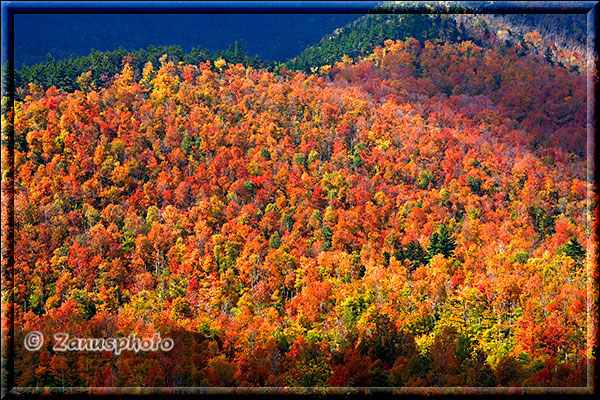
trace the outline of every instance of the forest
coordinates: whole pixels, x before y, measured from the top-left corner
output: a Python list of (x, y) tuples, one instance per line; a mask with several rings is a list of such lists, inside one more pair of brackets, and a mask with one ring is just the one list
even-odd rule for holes
[[(50, 80), (47, 87), (23, 72), (12, 110), (5, 107), (2, 117), (2, 160), (14, 158), (14, 169), (2, 168), (3, 210), (11, 189), (14, 202), (14, 261), (12, 294), (3, 294), (3, 309), (10, 300), (15, 318), (15, 385), (23, 387), (285, 387), (528, 387), (586, 386), (593, 336), (588, 327), (590, 266), (596, 263), (597, 196), (586, 166), (586, 77), (577, 67), (552, 61), (541, 49), (540, 33), (525, 35), (520, 45), (479, 27), (479, 37), (436, 40), (423, 34), (396, 40), (318, 60), (314, 50), (275, 70), (247, 57), (237, 45), (227, 55), (196, 52), (184, 56), (177, 48), (156, 48), (150, 53), (111, 52), (114, 75), (87, 66), (105, 59), (94, 53), (80, 62), (75, 81)], [(22, 347), (25, 335), (34, 329), (50, 339), (56, 331), (80, 337), (164, 336), (174, 339), (173, 351), (151, 353), (55, 352), (49, 339), (37, 353)], [(14, 133), (13, 149), (9, 145), (9, 131)]]
[[(84, 72), (92, 71), (92, 82), (99, 87), (106, 86), (114, 75), (121, 72), (123, 59), (127, 57), (126, 61), (137, 70), (141, 70), (147, 62), (157, 65), (160, 57), (164, 54), (168, 54), (168, 58), (176, 63), (180, 61), (189, 64), (198, 64), (203, 61), (225, 59), (233, 63), (242, 63), (248, 66), (272, 70), (278, 63), (263, 61), (257, 56), (249, 57), (242, 42), (237, 41), (226, 50), (213, 52), (200, 46), (194, 47), (188, 53), (184, 53), (181, 47), (177, 45), (167, 46), (149, 46), (148, 48), (130, 52), (121, 47), (113, 51), (102, 52), (93, 50), (89, 55), (84, 57), (63, 59), (57, 61), (48, 53), (46, 63), (36, 64), (32, 66), (24, 66), (14, 72), (14, 82), (15, 88), (22, 88), (29, 83), (34, 83), (47, 88), (54, 86), (60, 89), (71, 92), (78, 87), (77, 80)], [(8, 62), (3, 68), (3, 74), (8, 76)], [(18, 98), (20, 93), (17, 89), (15, 94)]]
[[(319, 67), (333, 64), (345, 55), (355, 59), (367, 56), (378, 46), (383, 45), (385, 40), (404, 40), (409, 37), (422, 41), (429, 40), (436, 43), (471, 41), (484, 49), (493, 49), (495, 43), (499, 40), (508, 46), (518, 46), (525, 51), (531, 51), (544, 54), (548, 62), (562, 65), (568, 68), (582, 70), (585, 66), (584, 33), (585, 17), (581, 15), (498, 15), (494, 16), (438, 14), (373, 14), (364, 16), (324, 37), (318, 44), (311, 46), (285, 62), (264, 60), (257, 55), (250, 57), (242, 41), (237, 41), (226, 49), (215, 52), (197, 45), (185, 53), (180, 45), (162, 46), (152, 46), (130, 52), (121, 47), (113, 51), (102, 52), (93, 49), (88, 56), (56, 60), (48, 53), (45, 62), (29, 66), (23, 66), (14, 70), (14, 85), (17, 89), (25, 87), (30, 82), (48, 88), (52, 86), (70, 92), (78, 88), (77, 79), (82, 73), (92, 70), (92, 80), (97, 87), (104, 87), (115, 74), (121, 72), (123, 57), (133, 57), (127, 60), (136, 71), (141, 71), (147, 62), (158, 65), (158, 58), (167, 53), (169, 61), (198, 65), (202, 61), (223, 59), (230, 63), (237, 63), (278, 73), (281, 68), (309, 73), (318, 71)], [(6, 62), (2, 67), (3, 82), (8, 79), (10, 64)], [(14, 95), (21, 100), (21, 93), (18, 89)]]

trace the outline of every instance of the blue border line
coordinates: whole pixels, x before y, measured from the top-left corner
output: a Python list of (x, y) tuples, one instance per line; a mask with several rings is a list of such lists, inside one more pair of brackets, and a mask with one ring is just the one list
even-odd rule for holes
[[(3, 9), (13, 13), (177, 13), (308, 13), (312, 14), (325, 13), (391, 13), (382, 7), (387, 1), (220, 1), (75, 1), (71, 2), (67, 1), (9, 1), (3, 3)], [(599, 1), (471, 1), (442, 3), (437, 1), (411, 1), (398, 4), (399, 10), (391, 12), (412, 13), (490, 13), (523, 14), (527, 13), (560, 14), (570, 13), (587, 14)]]

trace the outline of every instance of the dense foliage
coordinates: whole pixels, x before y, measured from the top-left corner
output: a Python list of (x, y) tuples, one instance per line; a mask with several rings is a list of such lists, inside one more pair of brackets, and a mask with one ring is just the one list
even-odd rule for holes
[(585, 28), (585, 15), (529, 15), (525, 14), (499, 15), (473, 14), (469, 11), (465, 14), (444, 14), (443, 5), (439, 5), (441, 14), (403, 14), (402, 9), (408, 7), (429, 7), (423, 4), (409, 5), (402, 3), (399, 7), (385, 3), (382, 7), (383, 14), (367, 15), (337, 30), (333, 34), (322, 39), (320, 43), (308, 48), (285, 64), (287, 68), (310, 72), (321, 66), (340, 61), (344, 55), (357, 59), (371, 53), (376, 46), (381, 46), (385, 40), (404, 40), (411, 37), (420, 41), (429, 40), (435, 44), (448, 42), (455, 43), (470, 41), (485, 49), (494, 49), (497, 43), (501, 42), (508, 46), (517, 46), (524, 52), (536, 52), (544, 54), (548, 62), (583, 70), (585, 55), (585, 37), (582, 37), (582, 28)]
[[(260, 60), (259, 56), (249, 57), (241, 42), (237, 42), (224, 51), (212, 52), (199, 46), (192, 48), (190, 52), (184, 53), (179, 45), (151, 47), (130, 52), (121, 47), (116, 50), (107, 52), (93, 51), (87, 56), (83, 57), (65, 59), (57, 61), (48, 53), (46, 62), (29, 66), (25, 66), (15, 71), (15, 88), (25, 88), (29, 82), (48, 88), (52, 86), (68, 91), (73, 91), (78, 88), (77, 79), (81, 74), (92, 71), (92, 83), (97, 87), (104, 87), (114, 75), (120, 72), (125, 62), (131, 65), (137, 78), (147, 61), (157, 66), (159, 57), (167, 53), (169, 60), (176, 63), (181, 62), (188, 64), (198, 64), (203, 61), (225, 59), (233, 63), (242, 63), (249, 66), (272, 69), (276, 64)], [(3, 74), (8, 74), (8, 63), (3, 68)], [(16, 91), (18, 97), (21, 91)]]
[[(585, 133), (585, 80), (580, 74), (546, 62), (543, 57), (500, 44), (487, 51), (471, 42), (439, 43), (409, 39), (387, 42), (358, 62), (346, 57), (311, 74), (283, 69), (279, 74), (221, 60), (194, 65), (169, 61), (167, 56), (145, 65), (138, 80), (133, 62), (125, 58), (123, 71), (103, 87), (94, 86), (95, 76), (85, 72), (78, 80), (79, 89), (69, 92), (30, 84), (14, 107), (15, 151), (15, 307), (18, 386), (585, 386), (587, 369), (586, 263), (593, 262), (587, 245), (596, 240), (586, 228), (594, 210), (586, 206)], [(176, 348), (168, 353), (105, 355), (52, 352), (50, 340), (38, 353), (22, 349), (23, 335), (34, 329), (46, 333), (69, 332), (80, 337), (151, 336), (154, 331), (175, 339)]]
[[(215, 61), (221, 59), (233, 64), (241, 63), (256, 68), (263, 68), (277, 73), (283, 64), (287, 69), (314, 72), (324, 65), (330, 65), (341, 60), (343, 56), (358, 59), (369, 54), (386, 40), (404, 40), (410, 37), (421, 41), (430, 40), (435, 44), (448, 42), (455, 43), (468, 40), (485, 49), (492, 48), (497, 41), (503, 41), (507, 46), (517, 45), (524, 51), (541, 52), (550, 63), (558, 63), (574, 69), (583, 69), (584, 55), (582, 29), (585, 25), (585, 18), (580, 15), (529, 15), (525, 14), (496, 16), (483, 15), (407, 14), (384, 14), (365, 15), (336, 31), (284, 63), (261, 60), (259, 56), (249, 57), (244, 46), (239, 42), (222, 51), (211, 51), (198, 46), (185, 54), (179, 45), (151, 47), (130, 52), (121, 47), (116, 50), (104, 52), (92, 51), (89, 56), (56, 60), (48, 53), (46, 62), (15, 69), (15, 88), (23, 88), (29, 83), (35, 83), (46, 88), (53, 86), (66, 91), (73, 91), (78, 87), (77, 78), (83, 73), (92, 71), (93, 84), (97, 87), (103, 87), (122, 69), (124, 59), (133, 67), (135, 79), (148, 61), (156, 66), (161, 55), (167, 54), (170, 61), (196, 65), (207, 60)], [(379, 12), (396, 12), (393, 6), (385, 5)], [(8, 74), (9, 64), (2, 66), (3, 76)], [(17, 97), (21, 96), (21, 90), (16, 90)]]
[(300, 54), (285, 64), (287, 68), (310, 72), (312, 68), (340, 61), (343, 55), (356, 58), (370, 54), (376, 46), (383, 45), (384, 40), (404, 40), (409, 37), (415, 38), (420, 41), (429, 40), (440, 42), (473, 39), (465, 28), (458, 26), (455, 19), (449, 15), (401, 14), (376, 14), (362, 17), (356, 21), (338, 30), (331, 35), (322, 39), (319, 44), (309, 47)]

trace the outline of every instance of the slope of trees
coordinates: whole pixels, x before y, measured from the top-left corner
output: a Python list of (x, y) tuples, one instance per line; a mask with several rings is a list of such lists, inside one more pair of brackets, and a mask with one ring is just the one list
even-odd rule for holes
[(384, 40), (404, 40), (409, 37), (415, 38), (420, 41), (429, 40), (441, 42), (447, 41), (454, 42), (460, 39), (465, 40), (471, 38), (465, 29), (461, 29), (450, 15), (402, 14), (376, 14), (362, 17), (356, 21), (338, 30), (331, 35), (322, 39), (319, 44), (309, 47), (303, 52), (286, 63), (286, 68), (310, 72), (314, 68), (340, 61), (344, 55), (355, 59), (370, 54), (376, 46), (383, 45)]
[[(172, 62), (166, 55), (144, 66), (137, 77), (133, 60), (124, 57), (122, 71), (103, 87), (94, 84), (94, 75), (84, 73), (71, 93), (30, 84), (15, 105), (15, 280), (14, 290), (17, 384), (23, 386), (586, 386), (588, 352), (586, 271), (594, 252), (589, 246), (598, 239), (585, 229), (597, 206), (588, 207), (585, 162), (585, 82), (581, 75), (504, 45), (485, 50), (470, 41), (452, 44), (411, 39), (387, 42), (357, 63), (347, 57), (313, 74), (282, 69), (279, 74), (221, 60), (194, 65)], [(157, 332), (176, 341), (171, 353), (54, 353), (50, 339), (38, 353), (22, 348), (25, 333), (38, 329), (49, 339), (54, 332), (68, 332), (77, 337), (150, 336)]]
[[(301, 70), (305, 72), (316, 71), (318, 67), (340, 61), (344, 55), (356, 60), (370, 54), (376, 46), (382, 46), (385, 40), (404, 40), (408, 38), (415, 38), (422, 42), (428, 39), (435, 44), (448, 42), (455, 43), (470, 41), (487, 50), (500, 43), (510, 47), (517, 46), (525, 53), (534, 52), (543, 54), (549, 62), (584, 71), (586, 55), (584, 27), (585, 29), (585, 15), (513, 15), (471, 14), (477, 10), (477, 5), (467, 4), (466, 14), (444, 14), (445, 5), (439, 4), (434, 7), (422, 4), (406, 4), (418, 2), (400, 2), (398, 6), (392, 2), (383, 4), (377, 8), (382, 14), (367, 15), (337, 30), (333, 34), (322, 39), (320, 43), (309, 47), (297, 56), (285, 63), (286, 68)], [(407, 9), (420, 9), (423, 14), (404, 14)]]
[[(168, 54), (168, 59), (176, 63), (181, 62), (188, 64), (198, 64), (202, 61), (224, 59), (232, 63), (240, 63), (257, 68), (273, 69), (274, 63), (263, 61), (257, 56), (249, 57), (242, 43), (237, 41), (226, 50), (214, 52), (204, 49), (199, 46), (194, 48), (188, 53), (184, 53), (179, 45), (151, 47), (130, 52), (121, 47), (116, 50), (106, 52), (92, 51), (88, 56), (55, 61), (48, 53), (46, 62), (30, 66), (25, 66), (15, 71), (15, 88), (23, 88), (29, 83), (34, 83), (47, 88), (54, 86), (60, 89), (70, 92), (78, 88), (77, 79), (81, 74), (91, 71), (92, 83), (98, 87), (105, 87), (114, 76), (122, 70), (125, 61), (131, 65), (137, 79), (147, 61), (157, 66), (160, 57), (164, 54)], [(3, 68), (3, 74), (7, 74), (7, 64)], [(20, 96), (20, 90), (15, 93)]]
[[(72, 58), (56, 61), (48, 54), (46, 62), (15, 70), (15, 88), (22, 88), (29, 83), (35, 83), (46, 88), (53, 86), (70, 92), (78, 87), (76, 80), (81, 74), (91, 70), (93, 83), (98, 87), (104, 87), (123, 67), (122, 61), (126, 56), (137, 78), (147, 61), (156, 66), (159, 57), (166, 53), (170, 61), (197, 65), (206, 60), (215, 61), (221, 59), (233, 64), (237, 63), (278, 72), (283, 65), (288, 69), (306, 72), (316, 72), (320, 66), (330, 66), (346, 57), (356, 60), (369, 55), (378, 46), (382, 46), (385, 40), (404, 40), (410, 37), (421, 41), (430, 40), (435, 44), (447, 42), (456, 43), (468, 40), (487, 50), (499, 42), (509, 47), (518, 46), (522, 53), (533, 52), (543, 54), (547, 61), (581, 71), (585, 70), (585, 17), (581, 15), (548, 15), (518, 14), (514, 15), (432, 14), (401, 14), (402, 10), (414, 8), (426, 12), (434, 10), (422, 9), (424, 4), (408, 4), (414, 2), (401, 2), (397, 5), (387, 3), (375, 8), (384, 14), (367, 15), (339, 29), (316, 45), (309, 47), (295, 57), (284, 63), (264, 61), (257, 56), (249, 57), (240, 41), (222, 51), (212, 52), (199, 46), (184, 54), (180, 46), (153, 46), (128, 53), (124, 48), (106, 52), (93, 51), (86, 57)], [(8, 73), (8, 64), (2, 67), (3, 75)], [(472, 12), (478, 10), (470, 5), (466, 8)]]

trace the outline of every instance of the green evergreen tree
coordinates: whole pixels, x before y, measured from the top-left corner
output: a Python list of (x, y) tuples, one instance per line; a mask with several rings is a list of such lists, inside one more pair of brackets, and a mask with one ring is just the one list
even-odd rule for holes
[(277, 232), (276, 232), (270, 237), (269, 244), (270, 248), (274, 249), (278, 249), (281, 245), (281, 238), (279, 233)]
[(419, 266), (427, 263), (427, 254), (419, 242), (415, 241), (411, 241), (404, 246), (402, 246), (397, 250), (394, 253), (395, 258), (399, 261), (403, 261), (407, 259), (410, 261), (410, 271), (413, 271)]
[(268, 149), (262, 148), (261, 147), (260, 153), (261, 157), (268, 161), (271, 159), (271, 155)]
[(321, 232), (322, 234), (323, 240), (322, 249), (323, 251), (327, 251), (331, 248), (332, 244), (333, 229), (327, 225), (323, 225)]
[(476, 177), (470, 176), (467, 178), (467, 182), (473, 194), (479, 194), (481, 189), (481, 183), (479, 179)]
[(569, 257), (573, 259), (578, 264), (582, 263), (586, 256), (586, 252), (582, 245), (578, 241), (577, 239), (573, 238), (571, 240), (559, 248), (559, 252), (563, 252)]
[(181, 144), (182, 151), (183, 151), (186, 156), (189, 155), (192, 148), (192, 146), (191, 141), (189, 137), (189, 133), (186, 131), (185, 130)]
[(451, 257), (453, 254), (456, 247), (455, 239), (448, 229), (446, 224), (442, 224), (438, 232), (433, 233), (430, 239), (430, 244), (427, 250), (428, 256), (430, 260), (434, 255), (438, 254), (442, 254), (446, 257)]
[(289, 233), (291, 231), (293, 227), (294, 221), (292, 216), (291, 213), (285, 213), (283, 220), (283, 225)]

